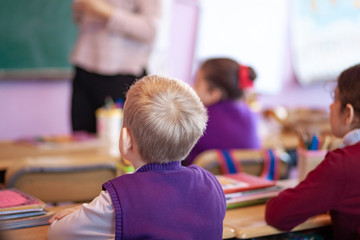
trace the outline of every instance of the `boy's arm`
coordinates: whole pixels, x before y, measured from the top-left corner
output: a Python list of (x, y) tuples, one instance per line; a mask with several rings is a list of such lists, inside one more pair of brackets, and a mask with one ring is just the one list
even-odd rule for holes
[(113, 238), (115, 233), (115, 211), (112, 204), (110, 196), (106, 191), (102, 191), (99, 196), (95, 198), (90, 204), (84, 204), (70, 213), (66, 212), (64, 217), (63, 215), (61, 219), (55, 219), (48, 230), (48, 240), (54, 240), (59, 239), (63, 240), (70, 239), (96, 239)]
[(265, 217), (267, 223), (281, 230), (288, 231), (300, 224), (304, 222), (310, 217), (320, 214), (335, 208), (339, 201), (342, 197), (344, 190), (343, 186), (345, 186), (346, 176), (343, 171), (343, 159), (336, 157), (332, 157), (335, 155), (328, 154), (326, 158), (316, 169), (309, 173), (305, 180), (300, 183), (297, 187), (282, 191), (278, 196), (271, 199), (267, 202)]

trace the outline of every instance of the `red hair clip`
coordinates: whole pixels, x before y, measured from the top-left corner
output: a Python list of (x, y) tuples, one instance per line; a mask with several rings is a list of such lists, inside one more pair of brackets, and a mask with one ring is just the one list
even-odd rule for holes
[(244, 89), (253, 87), (253, 82), (250, 78), (249, 74), (249, 70), (248, 66), (243, 65), (239, 65), (239, 69), (238, 84), (239, 89)]

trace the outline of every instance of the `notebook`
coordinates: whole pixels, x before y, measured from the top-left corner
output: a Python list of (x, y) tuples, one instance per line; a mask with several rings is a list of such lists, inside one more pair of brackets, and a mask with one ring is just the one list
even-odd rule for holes
[(10, 188), (12, 189), (6, 189), (0, 190), (0, 216), (3, 215), (28, 212), (43, 211), (46, 205), (44, 202), (39, 199), (34, 197), (31, 195), (14, 188)]
[(48, 224), (48, 220), (55, 212), (48, 212), (45, 208), (46, 204), (39, 199), (29, 194), (14, 188), (6, 189), (0, 190), (0, 230), (6, 230), (22, 228), (36, 226), (44, 225)]

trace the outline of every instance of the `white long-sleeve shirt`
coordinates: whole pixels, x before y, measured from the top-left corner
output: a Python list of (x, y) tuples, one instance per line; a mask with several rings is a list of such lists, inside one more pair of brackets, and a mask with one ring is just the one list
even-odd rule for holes
[[(88, 204), (82, 204), (79, 209), (59, 220), (55, 220), (50, 226), (47, 234), (48, 240), (93, 240), (111, 240), (115, 239), (115, 212), (109, 192), (102, 190), (99, 195)], [(139, 169), (137, 168), (135, 172)]]
[(85, 13), (75, 13), (75, 21), (78, 25), (79, 29), (77, 40), (71, 56), (71, 64), (81, 67), (86, 70), (92, 72), (105, 75), (126, 74), (140, 75), (147, 65), (153, 46), (160, 19), (161, 5), (160, 0), (104, 0), (114, 6), (114, 13), (111, 18), (107, 21), (100, 19)]
[(109, 240), (115, 238), (115, 211), (113, 207), (110, 195), (107, 191), (102, 191), (91, 203), (82, 205), (79, 209), (59, 220), (54, 221), (49, 228), (48, 233), (48, 240), (86, 240)]

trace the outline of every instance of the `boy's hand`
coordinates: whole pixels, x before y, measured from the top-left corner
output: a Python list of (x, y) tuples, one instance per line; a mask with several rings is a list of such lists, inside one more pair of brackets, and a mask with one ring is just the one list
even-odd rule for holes
[(77, 208), (69, 208), (61, 210), (53, 215), (49, 220), (49, 223), (52, 224), (55, 220), (59, 220), (68, 215), (72, 213), (78, 209), (80, 207), (75, 207)]

